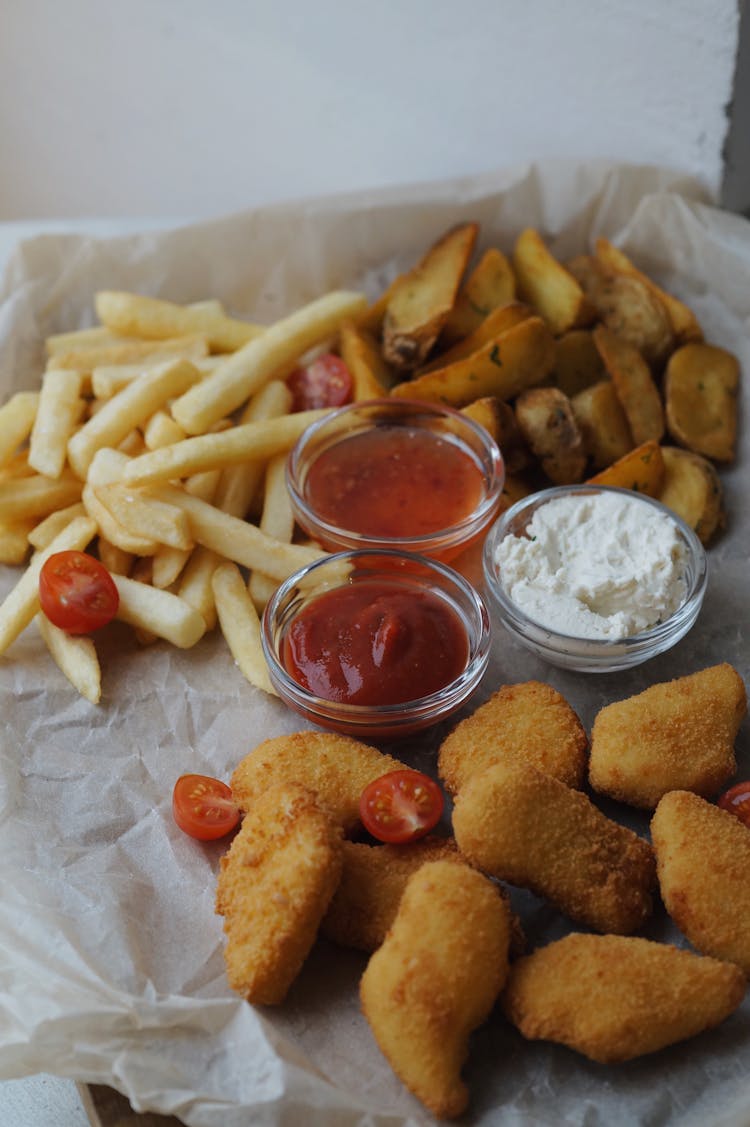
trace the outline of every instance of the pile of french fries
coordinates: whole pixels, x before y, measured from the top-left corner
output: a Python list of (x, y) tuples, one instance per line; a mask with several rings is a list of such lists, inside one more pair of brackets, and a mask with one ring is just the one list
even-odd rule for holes
[(397, 277), (375, 303), (347, 290), (330, 292), (267, 327), (230, 317), (215, 299), (185, 306), (123, 292), (103, 291), (94, 298), (99, 327), (50, 336), (40, 391), (15, 393), (0, 409), (0, 563), (28, 566), (0, 607), (0, 655), (35, 618), (53, 659), (87, 700), (100, 701), (102, 676), (93, 639), (59, 631), (38, 611), (38, 577), (46, 557), (69, 548), (94, 551), (114, 577), (120, 597), (118, 617), (131, 625), (142, 645), (160, 637), (183, 649), (192, 646), (218, 622), (239, 669), (252, 684), (272, 693), (260, 643), (260, 613), (277, 583), (323, 553), (320, 546), (300, 541), (283, 478), (287, 454), (300, 434), (322, 411), (293, 412), (286, 376), (321, 348), (338, 350), (352, 374), (355, 401), (391, 395), (448, 403), (487, 427), (503, 451), (506, 466), (505, 505), (549, 484), (592, 481), (638, 490), (658, 498), (683, 517), (707, 544), (725, 521), (722, 491), (715, 464), (734, 459), (738, 365), (734, 355), (706, 342), (692, 310), (660, 288), (606, 239), (597, 239), (594, 253), (563, 264), (555, 259), (536, 230), (520, 234), (510, 257), (490, 246), (471, 269), (478, 225), (468, 222), (442, 235), (412, 270)]

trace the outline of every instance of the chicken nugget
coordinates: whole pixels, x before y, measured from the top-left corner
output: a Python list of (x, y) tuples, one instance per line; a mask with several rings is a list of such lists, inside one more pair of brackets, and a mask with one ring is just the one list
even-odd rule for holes
[(424, 863), (407, 883), (395, 921), (381, 947), (372, 955), (362, 978), (360, 992), (362, 1007), (378, 1045), (403, 1083), (438, 1117), (458, 1116), (468, 1104), (468, 1091), (459, 1074), (467, 1056), (469, 1034), (486, 1019), (507, 977), (510, 913), (506, 903), (490, 880), (468, 867), (444, 860)]
[(630, 1060), (695, 1035), (722, 1022), (742, 1001), (746, 985), (741, 970), (731, 964), (642, 938), (575, 933), (537, 950), (513, 964), (502, 1002), (505, 1013), (526, 1039), (557, 1041), (597, 1062), (607, 1064)]
[(471, 778), (456, 797), (452, 824), (459, 849), (473, 864), (496, 877), (529, 889), (548, 900), (569, 918), (601, 932), (630, 933), (642, 925), (652, 911), (652, 890), (655, 886), (655, 862), (651, 846), (632, 831), (605, 817), (584, 794), (533, 768), (509, 760), (490, 767)]
[(229, 985), (254, 1004), (280, 1004), (300, 969), (316, 937), (318, 927), (338, 883), (342, 866), (342, 833), (340, 825), (317, 804), (314, 794), (294, 783), (281, 783), (268, 788), (254, 803), (226, 855), (222, 857), (216, 896), (216, 912), (225, 916), (226, 947), (224, 952)]
[(317, 794), (320, 801), (342, 825), (346, 834), (352, 832), (359, 825), (359, 800), (362, 791), (367, 784), (389, 771), (403, 769), (406, 765), (372, 747), (346, 736), (314, 731), (304, 731), (293, 734), (265, 739), (235, 767), (231, 780), (233, 799), (243, 811), (249, 811), (259, 796), (273, 783), (289, 781), (297, 782)]
[(456, 794), (472, 775), (495, 762), (508, 758), (525, 762), (573, 787), (580, 788), (584, 780), (588, 742), (586, 733), (578, 717), (562, 695), (549, 685), (538, 681), (503, 686), (471, 715), (460, 722), (444, 741), (439, 752), (439, 773), (449, 791)]
[(718, 793), (736, 770), (734, 742), (741, 721), (747, 710), (747, 699), (743, 681), (731, 665), (723, 663), (672, 681), (653, 685), (641, 693), (603, 708), (594, 720), (589, 768), (589, 780), (594, 790), (637, 807), (653, 810), (662, 796), (671, 790), (689, 790), (709, 798)]
[(662, 898), (669, 914), (688, 940), (702, 953), (736, 963), (750, 979), (750, 830), (734, 815), (687, 791), (672, 791), (661, 799), (651, 821), (651, 832)]

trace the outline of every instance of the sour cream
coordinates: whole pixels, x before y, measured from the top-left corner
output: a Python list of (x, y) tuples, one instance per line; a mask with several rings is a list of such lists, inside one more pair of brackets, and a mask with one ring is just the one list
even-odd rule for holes
[(620, 493), (592, 493), (556, 498), (537, 508), (527, 528), (527, 536), (505, 536), (497, 547), (495, 558), (501, 584), (509, 598), (532, 620), (558, 633), (580, 638), (614, 640), (626, 638), (655, 626), (676, 611), (686, 596), (686, 552), (674, 521), (634, 495)]

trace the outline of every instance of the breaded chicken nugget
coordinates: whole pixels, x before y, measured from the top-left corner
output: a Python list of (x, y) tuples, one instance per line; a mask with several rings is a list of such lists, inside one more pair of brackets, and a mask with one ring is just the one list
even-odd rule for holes
[(231, 787), (234, 800), (243, 811), (249, 811), (261, 793), (275, 782), (292, 781), (301, 784), (317, 794), (320, 801), (343, 826), (347, 834), (359, 825), (359, 801), (362, 790), (371, 781), (390, 771), (401, 769), (406, 765), (368, 745), (342, 735), (311, 731), (271, 738), (262, 742), (237, 765), (231, 779)]
[(597, 931), (627, 934), (641, 926), (652, 911), (652, 890), (655, 886), (655, 863), (651, 846), (630, 830), (606, 818), (585, 795), (530, 766), (506, 761), (473, 776), (460, 791), (454, 805), (453, 828), (459, 849), (474, 864), (498, 878), (529, 889), (550, 901), (568, 917)]
[[(372, 952), (382, 943), (397, 914), (399, 904), (409, 878), (427, 861), (450, 860), (466, 865), (466, 861), (458, 851), (454, 840), (427, 837), (417, 841), (403, 844), (372, 845), (345, 841), (343, 845), (343, 870), (340, 882), (321, 925), (321, 930), (328, 938), (341, 945)], [(516, 956), (525, 950), (525, 939), (519, 917), (511, 912), (511, 955)], [(506, 890), (498, 886), (499, 893), (510, 902)]]
[(340, 878), (342, 863), (342, 828), (317, 803), (314, 795), (297, 784), (283, 783), (272, 786), (257, 798), (220, 865), (215, 910), (226, 917), (224, 927), (227, 937), (225, 956), (229, 985), (255, 1004), (277, 1004), (283, 1000), (316, 938), (317, 930)]
[(468, 1101), (468, 1091), (459, 1074), (468, 1052), (468, 1034), (486, 1019), (507, 976), (510, 917), (508, 906), (491, 881), (469, 867), (445, 860), (424, 863), (408, 882), (395, 920), (383, 944), (372, 956), (362, 978), (360, 992), (363, 1010), (380, 1048), (403, 1083), (439, 1118), (460, 1115)]
[(724, 1020), (741, 1002), (746, 988), (742, 972), (732, 964), (641, 938), (609, 935), (571, 934), (515, 962), (501, 1003), (509, 1019), (527, 1039), (559, 1042), (599, 1063), (627, 1061), (698, 1034)]
[(654, 685), (639, 694), (603, 708), (596, 717), (593, 727), (589, 772), (590, 785), (597, 791), (637, 807), (653, 809), (664, 794), (671, 790), (689, 790), (707, 797), (715, 796), (735, 771), (734, 742), (741, 721), (747, 710), (746, 692), (741, 678), (731, 665), (724, 663), (672, 681)]
[(662, 898), (669, 914), (690, 942), (702, 953), (736, 963), (750, 979), (750, 830), (732, 814), (689, 792), (674, 790), (660, 800), (651, 823), (651, 831)]
[(525, 762), (573, 787), (581, 788), (585, 776), (587, 736), (576, 714), (561, 694), (548, 684), (532, 680), (526, 683), (503, 686), (484, 704), (457, 725), (444, 741), (439, 752), (439, 773), (449, 791), (455, 795), (472, 775), (495, 762), (508, 758)]

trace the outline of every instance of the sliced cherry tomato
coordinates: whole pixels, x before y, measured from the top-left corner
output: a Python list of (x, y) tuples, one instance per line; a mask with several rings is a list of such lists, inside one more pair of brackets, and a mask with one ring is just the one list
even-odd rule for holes
[(225, 836), (234, 830), (240, 820), (240, 812), (233, 800), (231, 789), (219, 779), (196, 774), (186, 774), (177, 779), (173, 792), (173, 816), (178, 827), (190, 836), (203, 841), (214, 840)]
[(299, 411), (327, 407), (335, 407), (345, 405), (351, 399), (352, 389), (352, 378), (348, 367), (340, 357), (330, 352), (322, 355), (308, 366), (295, 369), (287, 378), (287, 384), (293, 395), (292, 411)]
[(399, 769), (377, 778), (364, 789), (360, 798), (360, 817), (367, 831), (379, 840), (390, 843), (403, 843), (413, 841), (425, 835), (436, 826), (441, 816), (444, 804), (443, 794), (437, 783), (427, 775), (413, 769)]
[(750, 779), (736, 784), (720, 796), (717, 803), (719, 807), (733, 814), (750, 829)]
[(39, 578), (39, 598), (42, 611), (54, 625), (71, 634), (85, 634), (104, 626), (114, 618), (119, 605), (119, 596), (117, 588), (109, 572), (97, 559), (83, 552), (72, 550), (52, 554), (42, 566)]

